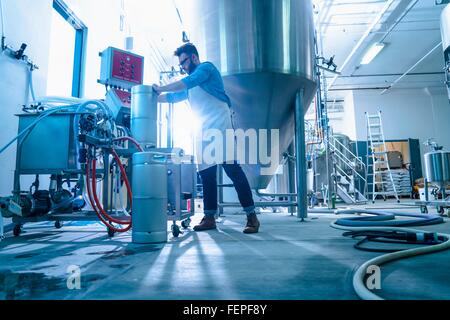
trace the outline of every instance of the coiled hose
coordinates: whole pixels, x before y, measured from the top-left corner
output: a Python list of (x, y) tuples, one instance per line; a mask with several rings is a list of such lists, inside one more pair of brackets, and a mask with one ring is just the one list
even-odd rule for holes
[[(329, 225), (336, 229), (348, 231), (385, 232), (391, 232), (408, 233), (410, 238), (423, 239), (432, 234), (426, 231), (407, 228), (399, 228), (399, 226), (420, 226), (437, 224), (444, 222), (442, 217), (434, 215), (425, 215), (401, 213), (394, 213), (382, 211), (366, 210), (359, 209), (355, 210), (336, 210), (335, 214), (358, 214), (363, 213), (373, 215), (338, 219)], [(432, 238), (441, 240), (443, 242), (424, 247), (414, 248), (382, 255), (366, 262), (357, 269), (353, 277), (353, 286), (355, 291), (360, 298), (366, 300), (383, 300), (381, 297), (373, 293), (365, 286), (364, 281), (368, 268), (374, 265), (378, 266), (396, 260), (446, 250), (450, 248), (450, 235), (442, 233), (434, 233)], [(395, 216), (412, 217), (417, 219), (403, 220), (395, 220)]]

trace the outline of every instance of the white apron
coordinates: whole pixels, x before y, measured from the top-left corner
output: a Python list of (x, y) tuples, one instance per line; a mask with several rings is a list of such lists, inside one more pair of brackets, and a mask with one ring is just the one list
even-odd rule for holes
[[(217, 164), (221, 164), (225, 162), (233, 161), (235, 159), (234, 152), (226, 152), (226, 129), (233, 129), (230, 109), (227, 103), (220, 100), (208, 93), (199, 86), (197, 86), (189, 90), (189, 101), (193, 112), (200, 123), (199, 129), (195, 135), (195, 153), (196, 163), (199, 171), (204, 170)], [(208, 129), (214, 129), (219, 130), (222, 136), (222, 141), (216, 141), (212, 139), (206, 142), (203, 138), (206, 133), (212, 133), (217, 132)], [(211, 154), (217, 154), (209, 152), (214, 146), (222, 146), (222, 157), (208, 156)], [(234, 151), (234, 139), (232, 139), (232, 147)]]

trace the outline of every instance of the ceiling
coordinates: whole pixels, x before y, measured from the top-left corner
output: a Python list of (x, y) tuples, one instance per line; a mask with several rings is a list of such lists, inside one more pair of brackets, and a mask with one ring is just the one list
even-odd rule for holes
[[(383, 89), (387, 93), (399, 88), (444, 87), (443, 58), (440, 29), (440, 14), (445, 6), (435, 4), (434, 0), (315, 0), (316, 21), (321, 47), (321, 52), (325, 58), (335, 56), (334, 60), (341, 74), (339, 77), (326, 71), (327, 83), (331, 96), (338, 97), (348, 90), (375, 89)], [(386, 45), (379, 55), (368, 65), (361, 65), (360, 61), (369, 48), (376, 42), (382, 42)]]
[[(444, 7), (443, 5), (435, 5), (435, 0), (313, 0), (321, 55), (326, 58), (336, 56), (334, 60), (341, 75), (337, 78), (335, 74), (325, 72), (330, 96), (340, 97), (350, 90), (373, 89), (388, 89), (387, 94), (399, 88), (444, 87), (443, 58), (442, 48), (439, 44), (441, 40), (440, 27), (440, 14)], [(183, 7), (190, 2), (178, 0), (165, 1), (155, 0), (147, 0), (144, 6), (142, 0), (126, 0), (127, 20), (134, 29), (146, 33), (148, 40), (147, 53), (152, 57), (152, 63), (160, 70), (168, 69), (177, 63), (173, 56), (173, 50), (181, 44), (181, 33), (183, 29), (183, 17), (178, 15), (177, 8), (183, 13)], [(385, 42), (385, 47), (377, 57), (368, 65), (360, 65), (361, 59), (370, 46), (379, 41)]]

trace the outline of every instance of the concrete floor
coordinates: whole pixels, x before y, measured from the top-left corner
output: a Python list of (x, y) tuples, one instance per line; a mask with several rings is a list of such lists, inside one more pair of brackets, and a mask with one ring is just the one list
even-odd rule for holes
[[(189, 229), (177, 239), (169, 233), (169, 241), (163, 245), (132, 245), (130, 233), (117, 235), (110, 240), (103, 226), (97, 223), (77, 222), (67, 223), (61, 230), (54, 229), (51, 223), (26, 224), (20, 237), (14, 238), (10, 232), (0, 244), (0, 299), (159, 299), (166, 300), (183, 299), (192, 300), (215, 299), (257, 300), (358, 299), (352, 287), (352, 275), (359, 265), (380, 254), (353, 249), (355, 240), (343, 237), (341, 231), (330, 228), (329, 223), (336, 219), (335, 215), (312, 214), (303, 222), (287, 213), (263, 213), (259, 215), (261, 223), (260, 234), (246, 235), (242, 233), (245, 216), (240, 214), (227, 214), (219, 219), (218, 230), (197, 233)], [(450, 277), (446, 274), (450, 267), (450, 250), (394, 262), (381, 267), (382, 287), (376, 293), (387, 299), (450, 299)], [(75, 265), (81, 269), (81, 289), (69, 290), (67, 284), (69, 267)], [(450, 233), (447, 222), (440, 225), (420, 228)], [(380, 207), (399, 208), (396, 204), (381, 201), (370, 207)], [(196, 224), (203, 215), (198, 213), (193, 219), (192, 225)], [(418, 208), (404, 208), (402, 212), (419, 212)]]

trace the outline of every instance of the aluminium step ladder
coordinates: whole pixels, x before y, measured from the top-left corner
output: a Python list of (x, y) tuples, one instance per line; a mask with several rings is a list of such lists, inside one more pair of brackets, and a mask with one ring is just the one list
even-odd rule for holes
[(378, 196), (382, 196), (386, 200), (388, 196), (393, 196), (400, 202), (389, 164), (388, 158), (388, 154), (385, 141), (382, 122), (381, 111), (376, 114), (370, 114), (366, 113), (367, 127), (367, 163), (366, 167), (367, 173), (367, 194), (372, 196), (372, 204)]

